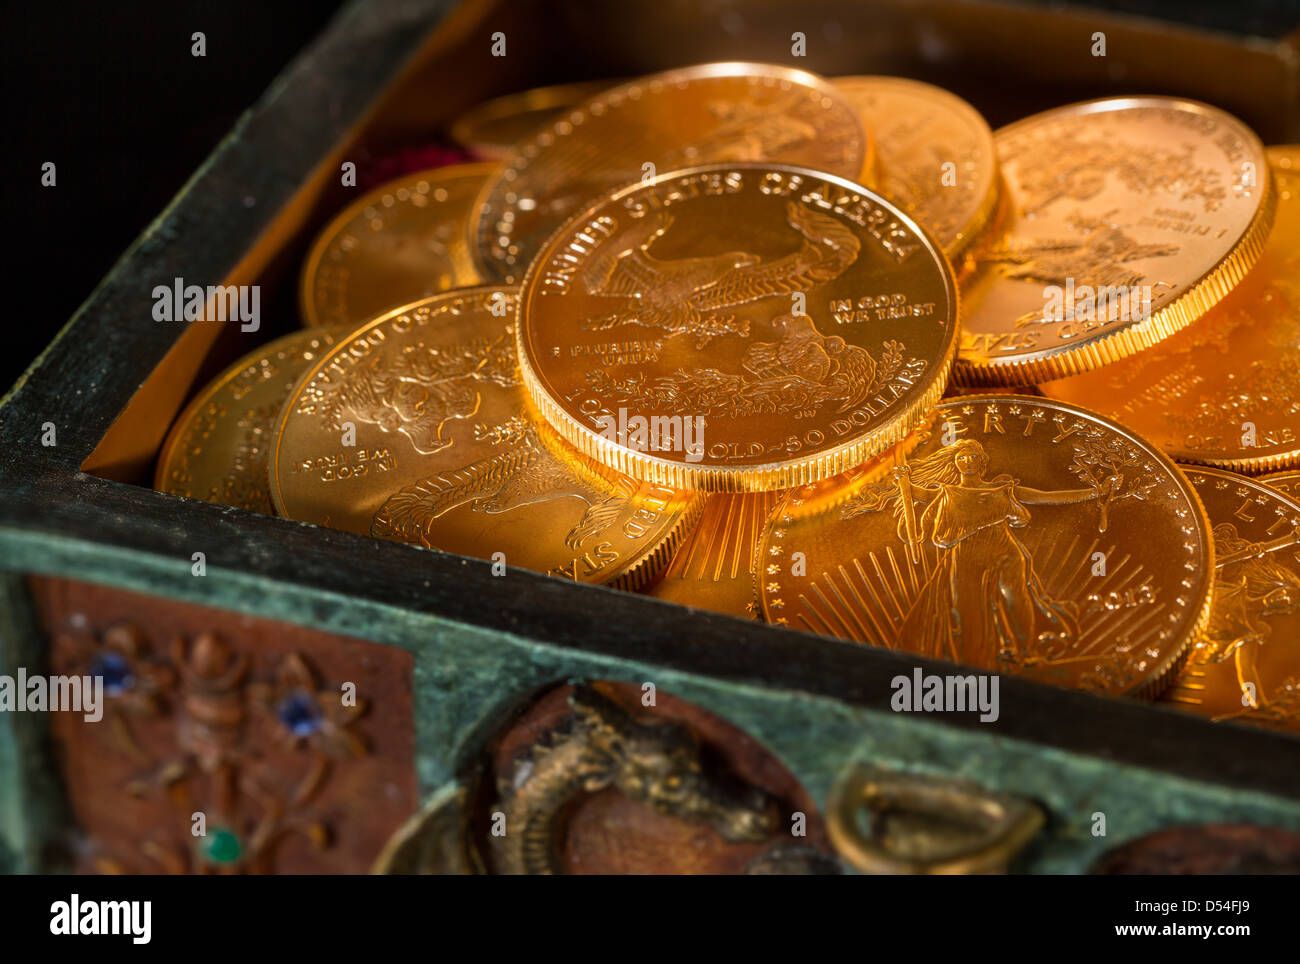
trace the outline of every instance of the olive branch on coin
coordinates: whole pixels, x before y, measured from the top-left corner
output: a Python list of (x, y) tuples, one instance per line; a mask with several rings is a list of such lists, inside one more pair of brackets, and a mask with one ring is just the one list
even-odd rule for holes
[[(1073, 442), (1074, 456), (1069, 471), (1082, 481), (1098, 491), (1099, 518), (1098, 532), (1106, 532), (1108, 525), (1108, 510), (1113, 503), (1130, 498), (1145, 501), (1148, 495), (1159, 483), (1150, 470), (1155, 467), (1144, 464), (1145, 455), (1141, 450), (1119, 438), (1098, 431), (1084, 434), (1081, 440)], [(1142, 466), (1150, 473), (1146, 479), (1121, 493), (1125, 478), (1124, 469)]]

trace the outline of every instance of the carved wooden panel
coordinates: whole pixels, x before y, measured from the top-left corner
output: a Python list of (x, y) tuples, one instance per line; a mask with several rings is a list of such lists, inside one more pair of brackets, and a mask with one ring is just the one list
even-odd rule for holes
[(104, 676), (104, 719), (92, 724), (76, 713), (51, 713), (53, 739), (80, 836), (75, 848), (79, 870), (93, 872), (160, 873), (365, 873), (388, 837), (417, 806), (411, 690), (412, 655), (404, 650), (209, 608), (72, 581), (37, 577), (29, 581), (40, 622), (50, 641), (51, 672)]

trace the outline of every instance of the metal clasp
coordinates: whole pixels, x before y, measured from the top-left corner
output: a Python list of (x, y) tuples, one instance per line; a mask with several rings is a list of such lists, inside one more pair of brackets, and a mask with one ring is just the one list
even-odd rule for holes
[(971, 782), (883, 769), (863, 763), (849, 764), (831, 790), (827, 816), (830, 836), (842, 857), (863, 872), (871, 874), (918, 874), (939, 875), (1004, 873), (1011, 860), (1038, 834), (1046, 821), (1042, 809), (1032, 801), (1008, 794), (992, 793)]

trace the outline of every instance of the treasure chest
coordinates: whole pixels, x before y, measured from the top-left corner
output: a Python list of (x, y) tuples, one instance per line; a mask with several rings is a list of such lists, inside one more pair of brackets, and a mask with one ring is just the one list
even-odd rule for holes
[[(995, 711), (932, 713), (899, 705), (899, 688), (967, 672), (952, 664), (527, 571), (154, 491), (153, 470), (167, 432), (190, 397), (236, 356), (295, 327), (297, 275), (312, 235), (350, 199), (338, 173), (347, 164), (429, 143), (474, 105), (510, 91), (730, 59), (792, 63), (791, 37), (805, 36), (804, 65), (823, 74), (911, 75), (956, 90), (997, 126), (1044, 107), (1139, 89), (1207, 100), (1241, 117), (1268, 142), (1300, 140), (1300, 97), (1292, 25), (1258, 24), (1265, 43), (1229, 23), (1192, 28), (1057, 5), (984, 3), (624, 4), (367, 1), (350, 4), (268, 92), (101, 285), (2, 404), (0, 675), (95, 678), (105, 689), (101, 713), (0, 712), (0, 868), (13, 872), (623, 872), (627, 873), (1086, 872), (1121, 845), (1179, 825), (1240, 824), (1300, 832), (1300, 742), (1282, 732), (1206, 720), (1156, 704), (1002, 677)], [(174, 280), (260, 286), (263, 324), (255, 333), (226, 322), (155, 321), (153, 290)], [(1093, 34), (1107, 35), (1105, 70), (1090, 51)]]

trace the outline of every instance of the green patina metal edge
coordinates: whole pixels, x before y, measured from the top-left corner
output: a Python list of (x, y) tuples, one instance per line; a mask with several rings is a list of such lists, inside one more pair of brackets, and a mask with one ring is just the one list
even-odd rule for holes
[[(66, 869), (63, 843), (68, 823), (67, 805), (49, 744), (48, 715), (43, 713), (11, 712), (0, 714), (0, 873), (33, 872)], [(23, 578), (15, 573), (0, 572), (0, 674), (13, 677), (20, 666), (31, 674), (47, 672), (45, 645), (31, 610)]]
[[(780, 758), (823, 810), (833, 781), (848, 761), (860, 759), (882, 766), (972, 780), (988, 789), (1029, 796), (1049, 812), (1048, 827), (1017, 867), (1026, 872), (1075, 873), (1084, 871), (1101, 853), (1120, 842), (1175, 823), (1243, 821), (1300, 829), (1300, 800), (1198, 781), (972, 729), (954, 729), (926, 717), (851, 706), (828, 697), (708, 677), (648, 662), (574, 651), (524, 637), (298, 585), (269, 583), (249, 574), (216, 568), (197, 578), (179, 561), (0, 529), (0, 555), (5, 565), (276, 619), (406, 649), (414, 654), (413, 703), (416, 721), (416, 772), (422, 796), (471, 771), (487, 737), (532, 692), (572, 677), (655, 683), (656, 688), (700, 705), (749, 733)], [(0, 826), (18, 824), (27, 834), (10, 840), (10, 848), (28, 856), (21, 867), (34, 867), (32, 852), (56, 835), (58, 822), (45, 809), (60, 806), (59, 790), (27, 756), (20, 755), (23, 814), (0, 814)], [(22, 652), (39, 655), (40, 641), (30, 620)], [(1106, 814), (1107, 836), (1095, 838), (1090, 831), (1096, 811)], [(9, 577), (10, 592), (21, 592), (18, 579)]]

